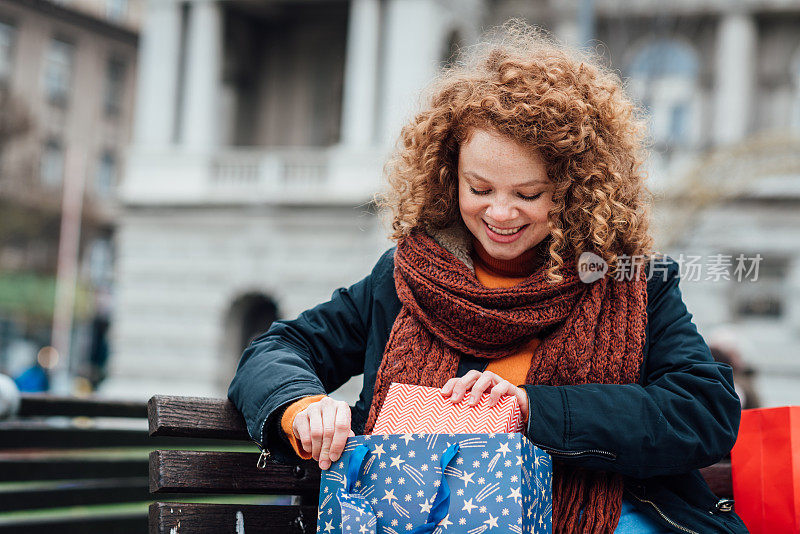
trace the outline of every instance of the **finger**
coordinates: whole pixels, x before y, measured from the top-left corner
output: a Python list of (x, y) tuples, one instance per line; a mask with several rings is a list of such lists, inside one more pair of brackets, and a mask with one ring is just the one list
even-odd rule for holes
[(457, 379), (454, 385), (452, 394), (450, 398), (451, 402), (455, 403), (459, 402), (463, 399), (465, 394), (481, 376), (480, 372), (472, 370), (463, 376)]
[(324, 407), (322, 412), (323, 432), (323, 436), (319, 459), (318, 459), (320, 468), (324, 470), (329, 468), (331, 464), (329, 454), (335, 430), (336, 410), (336, 406), (333, 404), (329, 404)]
[(349, 437), (355, 437), (354, 431), (350, 430), (348, 436)]
[(323, 439), (323, 425), (321, 412), (318, 406), (313, 405), (308, 408), (309, 426), (309, 430), (311, 441), (311, 448), (312, 458), (317, 461), (319, 460), (321, 447)]
[(442, 388), (442, 392), (441, 390), (443, 396), (449, 396), (452, 394), (453, 388), (456, 383), (458, 380), (458, 378), (450, 378)]
[(522, 417), (524, 423), (527, 424), (530, 416), (529, 411), (529, 401), (527, 393), (524, 388), (517, 387), (515, 392), (520, 409)]
[(337, 408), (335, 417), (334, 434), (329, 455), (331, 462), (335, 462), (340, 458), (347, 441), (348, 435), (351, 431), (350, 424), (350, 407), (345, 403), (340, 403)]
[(488, 407), (493, 407), (497, 404), (502, 397), (507, 395), (511, 395), (515, 392), (512, 390), (517, 389), (510, 382), (506, 381), (502, 381), (491, 388), (491, 389)]
[(296, 415), (293, 422), (293, 432), (295, 436), (300, 442), (305, 452), (310, 453), (312, 450), (311, 438), (310, 433), (309, 418), (307, 413), (304, 409)]
[(484, 372), (478, 380), (472, 385), (469, 402), (470, 405), (474, 405), (478, 403), (483, 393), (497, 381), (497, 376), (490, 372)]

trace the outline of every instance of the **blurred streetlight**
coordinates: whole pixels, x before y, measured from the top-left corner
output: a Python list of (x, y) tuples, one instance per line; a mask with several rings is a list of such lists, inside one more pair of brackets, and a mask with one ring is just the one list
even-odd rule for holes
[(52, 384), (51, 389), (56, 394), (71, 394), (70, 356), (79, 255), (79, 249), (86, 168), (86, 155), (74, 148), (67, 148), (63, 188), (61, 224), (60, 229), (57, 265), (57, 272), (51, 342), (52, 348), (57, 356), (51, 367)]

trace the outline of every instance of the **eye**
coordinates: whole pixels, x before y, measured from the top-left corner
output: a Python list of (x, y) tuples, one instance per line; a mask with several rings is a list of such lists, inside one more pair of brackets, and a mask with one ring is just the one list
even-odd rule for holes
[(518, 194), (521, 199), (528, 201), (532, 201), (537, 199), (541, 197), (543, 193), (544, 192), (540, 192), (540, 193), (533, 195), (529, 196), (520, 194)]
[(475, 188), (471, 187), (470, 186), (470, 190), (473, 194), (480, 195), (485, 195), (491, 192), (489, 191), (491, 190), (476, 190)]

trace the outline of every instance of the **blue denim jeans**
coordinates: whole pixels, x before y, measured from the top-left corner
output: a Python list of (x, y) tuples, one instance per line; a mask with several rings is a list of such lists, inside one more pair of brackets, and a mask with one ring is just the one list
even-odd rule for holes
[[(626, 498), (623, 498), (620, 520), (613, 534), (669, 534), (672, 532), (666, 529), (647, 516), (638, 511)], [(580, 515), (584, 512), (581, 510)]]
[(668, 534), (671, 532), (663, 527), (647, 516), (638, 511), (627, 499), (623, 498), (622, 503), (622, 510), (620, 520), (617, 527), (614, 532), (616, 534)]

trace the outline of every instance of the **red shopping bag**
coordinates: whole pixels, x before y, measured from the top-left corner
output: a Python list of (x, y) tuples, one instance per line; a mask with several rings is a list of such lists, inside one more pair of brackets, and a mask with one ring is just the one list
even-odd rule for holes
[(737, 441), (731, 453), (732, 477), (736, 512), (742, 519), (752, 534), (775, 534), (786, 533), (797, 534), (800, 530), (800, 406), (743, 410)]

